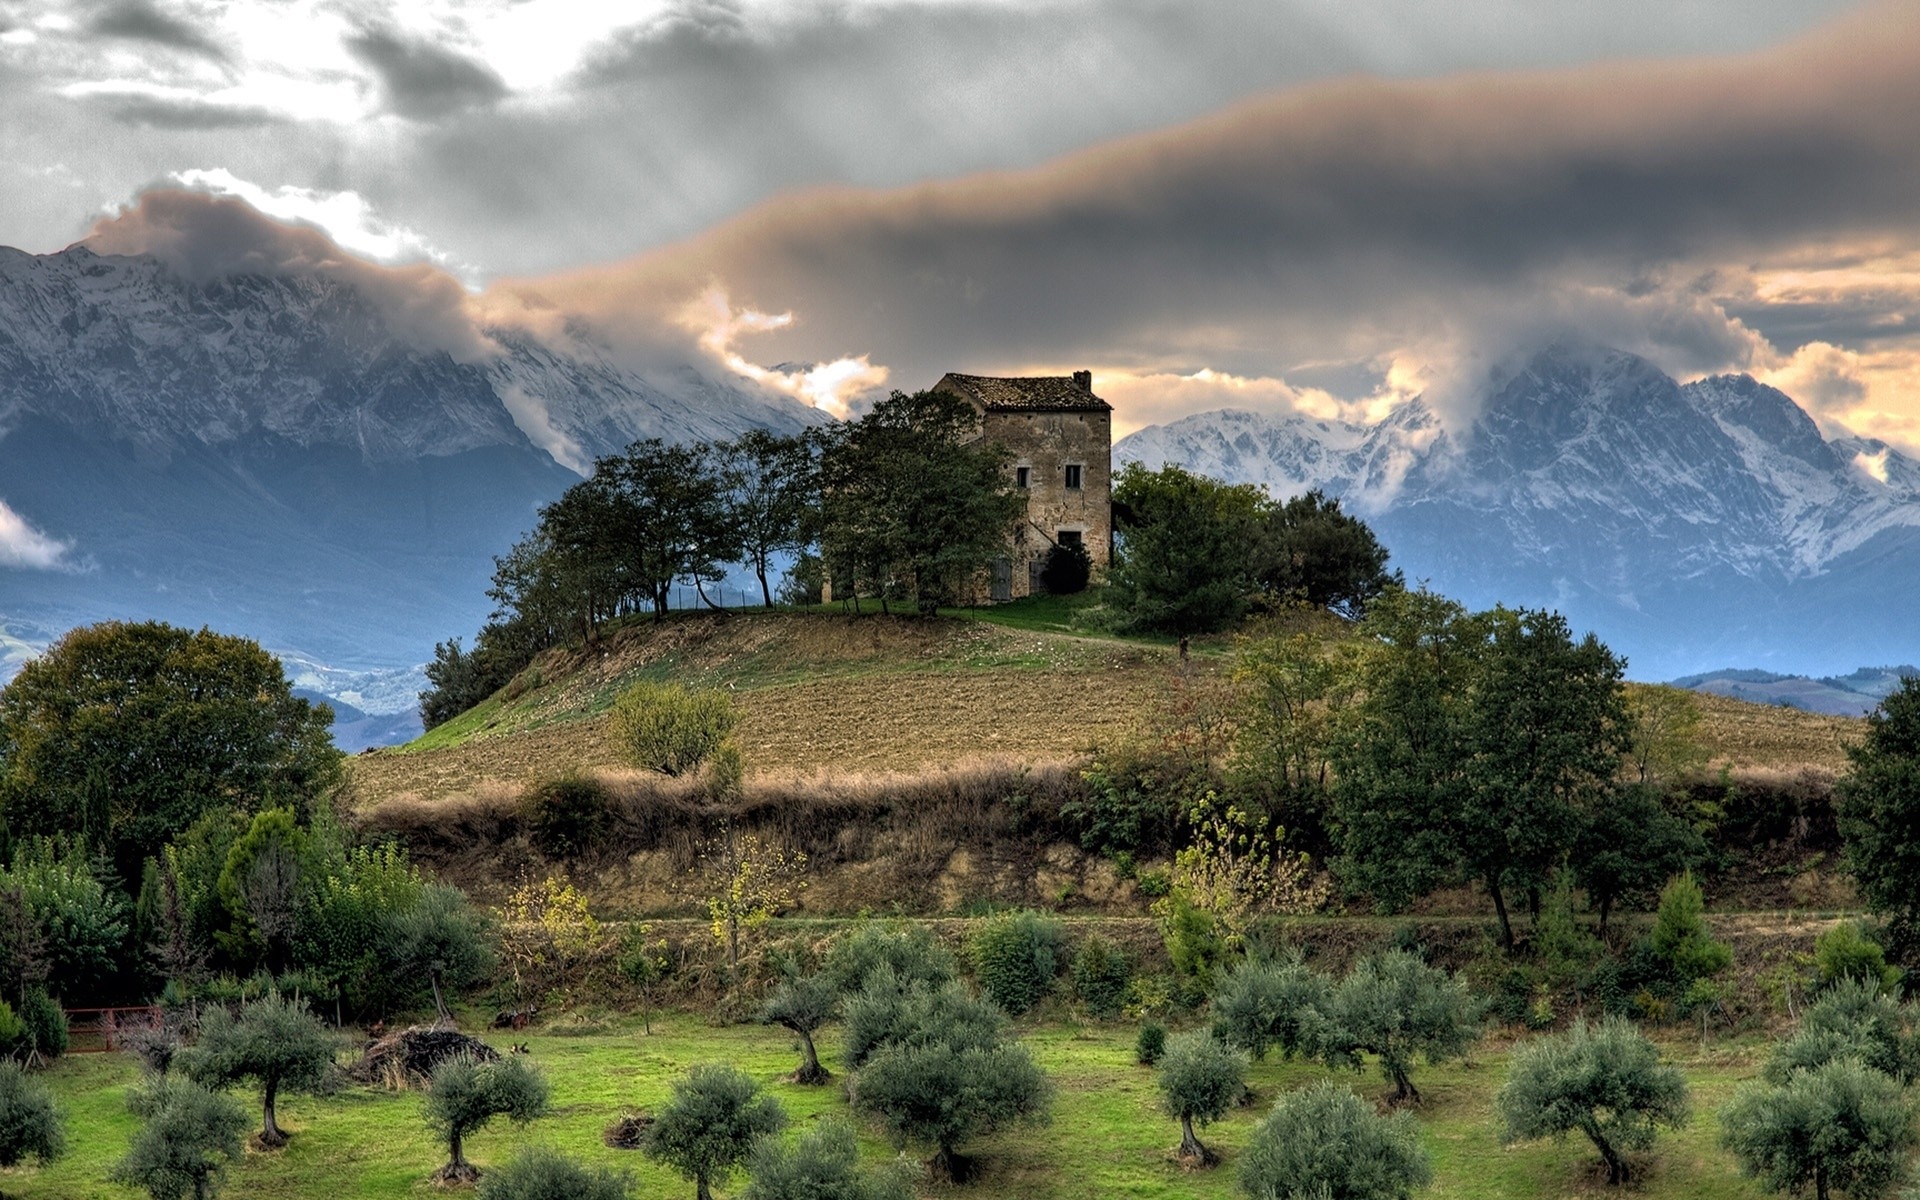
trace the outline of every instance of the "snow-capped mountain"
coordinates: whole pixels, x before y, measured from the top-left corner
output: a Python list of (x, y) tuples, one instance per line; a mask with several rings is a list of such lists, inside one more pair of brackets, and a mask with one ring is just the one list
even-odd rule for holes
[[(188, 278), (156, 257), (103, 255), (80, 246), (40, 257), (0, 247), (0, 504), (32, 530), (43, 550), (32, 564), (0, 543), (0, 629), (57, 630), (104, 618), (157, 618), (249, 635), (305, 664), (355, 672), (417, 666), (445, 636), (471, 632), (485, 616), (491, 560), (532, 524), (537, 506), (556, 497), (598, 458), (644, 435), (683, 440), (730, 436), (751, 428), (794, 430), (827, 418), (801, 404), (708, 380), (690, 369), (643, 377), (579, 337), (557, 350), (519, 329), (467, 330), (468, 353), (405, 322), (345, 276), (312, 270)], [(375, 716), (390, 705), (321, 670), (342, 699)], [(50, 540), (65, 548), (50, 570), (43, 549)], [(18, 663), (12, 640), (0, 644), (0, 661)]]
[(1791, 398), (1746, 376), (1716, 376), (1682, 386), (1645, 360), (1618, 351), (1557, 345), (1488, 380), (1477, 418), (1466, 429), (1447, 429), (1416, 399), (1373, 427), (1233, 411), (1205, 413), (1136, 433), (1116, 446), (1116, 457), (1155, 466), (1169, 461), (1230, 480), (1260, 482), (1280, 496), (1319, 487), (1371, 522), (1407, 575), (1477, 605), (1504, 603), (1557, 607), (1628, 654), (1635, 678), (1662, 678), (1736, 661), (1830, 674), (1864, 662), (1909, 659), (1920, 640), (1904, 601), (1920, 583), (1920, 462), (1875, 440), (1826, 436)]

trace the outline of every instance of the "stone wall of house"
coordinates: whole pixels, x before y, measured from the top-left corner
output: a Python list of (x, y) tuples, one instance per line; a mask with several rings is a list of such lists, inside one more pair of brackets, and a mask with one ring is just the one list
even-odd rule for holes
[[(1026, 468), (1028, 512), (1014, 539), (1010, 584), (1013, 597), (1025, 596), (1035, 589), (1032, 577), (1063, 533), (1079, 535), (1097, 571), (1103, 571), (1110, 560), (1111, 542), (1110, 478), (1111, 415), (1104, 411), (989, 411), (983, 415), (983, 436), (988, 441), (1006, 447), (1012, 456), (1009, 472)], [(1079, 487), (1068, 487), (1069, 467), (1079, 467)]]

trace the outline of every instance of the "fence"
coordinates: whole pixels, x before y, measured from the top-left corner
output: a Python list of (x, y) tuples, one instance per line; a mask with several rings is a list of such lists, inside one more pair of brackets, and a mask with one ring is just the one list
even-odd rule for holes
[(69, 1053), (96, 1053), (120, 1050), (120, 1034), (136, 1029), (151, 1028), (163, 1021), (162, 1010), (156, 1006), (124, 1006), (103, 1008), (78, 1008), (65, 1010), (69, 1025)]

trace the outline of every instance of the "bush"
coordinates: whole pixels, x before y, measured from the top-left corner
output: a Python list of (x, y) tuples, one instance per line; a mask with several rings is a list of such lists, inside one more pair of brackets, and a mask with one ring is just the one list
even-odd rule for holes
[(155, 1200), (206, 1200), (216, 1194), (227, 1167), (243, 1155), (241, 1137), (249, 1123), (245, 1112), (232, 1098), (210, 1091), (190, 1081), (174, 1077), (133, 1094), (129, 1106), (147, 1121), (133, 1140), (128, 1153), (112, 1170), (110, 1179), (147, 1192)]
[(1045, 1119), (1051, 1088), (1025, 1047), (994, 1041), (984, 1045), (956, 1045), (940, 1040), (938, 1029), (926, 1028), (876, 1054), (858, 1074), (853, 1093), (854, 1106), (876, 1114), (897, 1142), (918, 1141), (936, 1149), (929, 1166), (934, 1175), (963, 1181), (969, 1172), (957, 1149), (973, 1138), (1015, 1121), (1038, 1122)]
[(1652, 960), (1660, 966), (1669, 982), (1683, 994), (1695, 981), (1717, 975), (1732, 963), (1731, 946), (1713, 939), (1704, 919), (1704, 896), (1690, 872), (1684, 872), (1670, 881), (1662, 893), (1655, 923), (1648, 935), (1646, 945)]
[(1721, 1114), (1723, 1143), (1734, 1153), (1742, 1170), (1771, 1192), (1813, 1190), (1822, 1198), (1837, 1188), (1860, 1200), (1886, 1194), (1901, 1180), (1915, 1139), (1913, 1107), (1896, 1080), (1853, 1059), (1843, 1057), (1813, 1069), (1793, 1071), (1782, 1084), (1744, 1086)]
[(26, 1024), (7, 1001), (0, 1000), (0, 1056), (11, 1058), (25, 1054), (28, 1048), (28, 1032)]
[(532, 843), (546, 858), (557, 860), (584, 854), (599, 844), (609, 825), (608, 796), (603, 786), (591, 776), (572, 772), (543, 782), (529, 789), (520, 804), (521, 819)]
[(783, 1129), (788, 1119), (776, 1099), (759, 1094), (758, 1085), (744, 1073), (729, 1065), (697, 1066), (673, 1084), (671, 1099), (662, 1106), (647, 1134), (644, 1149), (648, 1157), (669, 1166), (694, 1183), (700, 1200), (707, 1200), (711, 1185), (724, 1179), (749, 1156), (757, 1140)]
[(1253, 1200), (1322, 1197), (1328, 1200), (1405, 1200), (1431, 1180), (1432, 1168), (1411, 1116), (1404, 1111), (1386, 1119), (1344, 1087), (1324, 1082), (1283, 1096), (1254, 1133), (1241, 1161), (1238, 1181), (1242, 1192)]
[(1092, 559), (1083, 544), (1055, 544), (1050, 550), (1041, 568), (1040, 583), (1047, 593), (1055, 595), (1069, 595), (1084, 591), (1091, 579)]
[(1076, 950), (1070, 972), (1075, 995), (1089, 1014), (1100, 1019), (1110, 1019), (1120, 1014), (1132, 975), (1132, 965), (1127, 955), (1109, 939), (1096, 934), (1087, 937)]
[(1815, 944), (1816, 985), (1824, 988), (1849, 979), (1866, 981), (1881, 989), (1890, 991), (1897, 986), (1902, 974), (1899, 968), (1887, 964), (1883, 947), (1866, 936), (1857, 922), (1848, 921), (1839, 924), (1819, 935)]
[(1157, 1022), (1150, 1021), (1142, 1025), (1137, 1037), (1135, 1047), (1136, 1060), (1140, 1065), (1153, 1066), (1159, 1063), (1165, 1052), (1168, 1036), (1165, 1026)]
[(831, 945), (820, 973), (843, 995), (862, 991), (884, 967), (900, 987), (919, 981), (934, 986), (943, 985), (958, 978), (958, 968), (953, 956), (925, 926), (863, 923)]
[(48, 1059), (59, 1057), (67, 1051), (69, 1044), (69, 1024), (61, 1005), (42, 988), (35, 987), (27, 990), (17, 1011), (17, 1015), (23, 1027), (22, 1034), (25, 1047)]
[(472, 1182), (480, 1173), (464, 1157), (464, 1140), (487, 1125), (494, 1117), (504, 1115), (523, 1125), (547, 1112), (549, 1092), (545, 1079), (519, 1055), (484, 1063), (464, 1054), (442, 1060), (434, 1069), (422, 1112), (430, 1130), (445, 1141), (450, 1160), (433, 1175), (437, 1183)]
[(828, 1118), (802, 1134), (797, 1143), (790, 1147), (776, 1138), (763, 1138), (755, 1147), (748, 1164), (750, 1179), (742, 1200), (911, 1200), (912, 1192), (898, 1164), (872, 1173), (861, 1171), (855, 1133), (845, 1120)]
[(1311, 1039), (1333, 990), (1328, 980), (1309, 969), (1296, 954), (1277, 961), (1246, 961), (1223, 975), (1212, 999), (1214, 1033), (1224, 1042), (1248, 1051), (1255, 1060), (1263, 1059), (1269, 1047), (1277, 1044), (1285, 1057), (1313, 1054)]
[(725, 745), (739, 719), (730, 697), (711, 689), (693, 690), (679, 684), (642, 681), (625, 690), (616, 700), (611, 711), (612, 734), (616, 743), (639, 767), (675, 777), (697, 769)]
[(1218, 1158), (1198, 1140), (1193, 1129), (1196, 1122), (1203, 1127), (1225, 1115), (1244, 1094), (1248, 1060), (1246, 1055), (1203, 1030), (1180, 1034), (1169, 1041), (1158, 1067), (1157, 1082), (1161, 1094), (1163, 1111), (1180, 1121), (1182, 1133), (1178, 1156), (1202, 1164), (1212, 1164)]
[(1330, 1065), (1342, 1062), (1358, 1070), (1362, 1051), (1378, 1056), (1382, 1073), (1396, 1085), (1396, 1102), (1420, 1098), (1407, 1073), (1417, 1055), (1431, 1063), (1461, 1056), (1479, 1035), (1482, 1007), (1458, 980), (1405, 951), (1393, 950), (1364, 959), (1329, 995), (1326, 1025), (1317, 1035), (1322, 1055)]
[(1796, 1071), (1814, 1069), (1839, 1058), (1853, 1058), (1906, 1084), (1920, 1074), (1920, 1050), (1906, 1028), (1908, 1014), (1873, 983), (1855, 978), (1835, 984), (1807, 1009), (1794, 1036), (1776, 1047), (1762, 1073), (1770, 1082), (1783, 1083)]
[(62, 1122), (45, 1085), (32, 1078), (15, 1062), (0, 1062), (0, 1167), (13, 1168), (30, 1156), (43, 1165), (61, 1157), (65, 1147)]
[(1051, 990), (1062, 963), (1064, 932), (1060, 921), (1029, 910), (989, 919), (974, 935), (968, 947), (982, 991), (1009, 1013), (1023, 1014)]
[(600, 1168), (587, 1168), (549, 1148), (536, 1147), (523, 1152), (506, 1166), (490, 1172), (479, 1184), (476, 1194), (478, 1200), (628, 1200), (632, 1190), (631, 1176)]
[(843, 1014), (844, 1060), (849, 1067), (858, 1068), (887, 1046), (936, 1039), (958, 1045), (977, 1046), (993, 1044), (1005, 1030), (1008, 1018), (992, 1001), (973, 996), (957, 980), (936, 988), (918, 980), (902, 988), (889, 968), (883, 967), (862, 991), (847, 1000)]
[(1565, 1035), (1539, 1038), (1515, 1051), (1508, 1079), (1496, 1099), (1504, 1143), (1582, 1132), (1606, 1161), (1609, 1184), (1626, 1183), (1630, 1169), (1621, 1151), (1643, 1151), (1652, 1147), (1657, 1127), (1680, 1128), (1689, 1118), (1687, 1087), (1678, 1069), (1660, 1064), (1658, 1050), (1626, 1019), (1610, 1018), (1597, 1028), (1578, 1021)]

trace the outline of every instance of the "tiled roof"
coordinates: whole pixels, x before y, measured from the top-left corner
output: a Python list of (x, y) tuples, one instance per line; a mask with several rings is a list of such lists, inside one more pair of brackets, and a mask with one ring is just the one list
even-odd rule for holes
[(990, 411), (1110, 411), (1112, 406), (1092, 393), (1090, 375), (1033, 377), (991, 377), (948, 373), (934, 387), (959, 394)]

